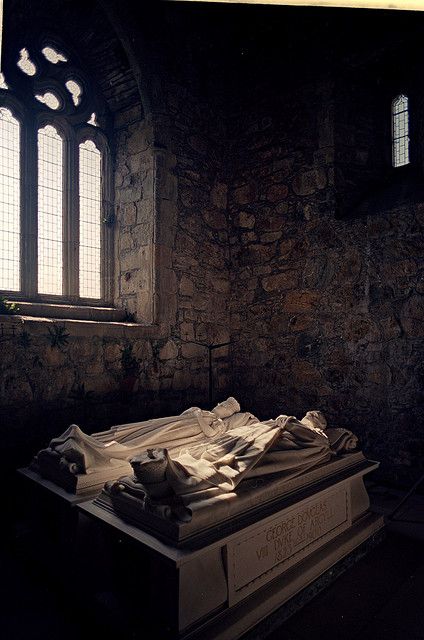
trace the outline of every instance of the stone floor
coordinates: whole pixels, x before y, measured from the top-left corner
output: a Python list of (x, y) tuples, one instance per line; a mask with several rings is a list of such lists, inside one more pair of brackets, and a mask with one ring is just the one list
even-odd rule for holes
[[(424, 496), (413, 495), (396, 515), (396, 521), (387, 521), (387, 534), (385, 540), (302, 609), (266, 638), (270, 640), (424, 640)], [(400, 492), (372, 485), (369, 489), (373, 510), (388, 516), (403, 498)]]
[[(413, 496), (397, 516), (403, 520), (413, 520), (414, 522), (397, 521), (388, 524), (386, 539), (293, 616), (267, 636), (268, 640), (409, 640), (424, 640), (424, 496)], [(10, 539), (2, 548), (0, 559), (1, 591), (0, 598), (0, 637), (4, 640), (20, 640), (26, 638), (33, 640), (95, 640), (111, 638), (122, 640), (160, 640), (160, 635), (149, 639), (143, 632), (143, 619), (139, 631), (118, 630), (116, 625), (119, 615), (113, 599), (97, 602), (97, 606), (73, 605), (72, 593), (66, 592), (47, 578), (49, 563), (62, 564), (61, 570), (66, 583), (66, 559), (52, 557), (44, 559), (46, 573), (42, 564), (33, 565), (29, 560), (28, 550)], [(397, 491), (371, 485), (370, 492), (374, 510), (388, 515), (402, 497)]]

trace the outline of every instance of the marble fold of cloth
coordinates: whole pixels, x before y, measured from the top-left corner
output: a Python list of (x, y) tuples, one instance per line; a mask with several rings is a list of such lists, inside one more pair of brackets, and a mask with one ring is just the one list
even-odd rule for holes
[(136, 481), (141, 482), (152, 497), (160, 497), (169, 493), (176, 495), (187, 495), (215, 488), (220, 492), (232, 492), (243, 478), (283, 473), (291, 477), (330, 460), (334, 455), (353, 450), (357, 445), (357, 439), (350, 431), (343, 429), (328, 429), (325, 417), (318, 411), (309, 411), (301, 421), (292, 416), (279, 415), (276, 419), (260, 421), (249, 412), (240, 412), (240, 404), (232, 396), (208, 412), (194, 406), (179, 415), (117, 426), (105, 431), (89, 436), (74, 424), (59, 437), (52, 440), (48, 448), (38, 453), (40, 467), (46, 458), (58, 458), (73, 474), (89, 474), (117, 467), (124, 461), (131, 461)]
[(234, 398), (230, 397), (210, 411), (203, 410), (197, 407), (193, 407), (176, 416), (171, 416), (116, 426), (108, 430), (90, 435), (85, 434), (77, 425), (72, 425), (60, 436), (51, 440), (49, 446), (38, 453), (37, 459), (40, 464), (46, 459), (61, 456), (63, 465), (67, 464), (71, 473), (91, 474), (112, 466), (119, 466), (119, 461), (127, 460), (150, 447), (166, 447), (169, 452), (175, 455), (182, 449), (193, 444), (208, 442), (224, 434), (231, 426), (247, 426), (259, 421), (251, 414), (246, 412), (240, 413), (240, 406)]
[(353, 452), (359, 442), (353, 433), (345, 429), (326, 429), (326, 420), (321, 412), (308, 412), (302, 420), (283, 415), (271, 420), (243, 425), (240, 419), (234, 420), (225, 433), (206, 442), (196, 443), (173, 454), (165, 448), (150, 448), (129, 460), (135, 475), (123, 477), (106, 485), (105, 490), (118, 510), (124, 505), (133, 513), (140, 509), (148, 511), (166, 519), (182, 521), (190, 520), (194, 511), (211, 508), (226, 499), (232, 500), (237, 497), (238, 487), (243, 480), (278, 474), (288, 480), (294, 478), (343, 454)]
[(251, 424), (247, 427), (238, 425), (230, 428), (222, 435), (206, 443), (196, 444), (182, 450), (176, 455), (172, 455), (165, 449), (149, 449), (130, 460), (136, 478), (146, 489), (150, 496), (182, 495), (195, 493), (214, 487), (223, 492), (233, 491), (244, 478), (283, 472), (291, 477), (315, 466), (329, 461), (336, 454), (331, 448), (329, 439), (322, 430), (301, 422), (294, 417), (281, 415), (276, 419)]

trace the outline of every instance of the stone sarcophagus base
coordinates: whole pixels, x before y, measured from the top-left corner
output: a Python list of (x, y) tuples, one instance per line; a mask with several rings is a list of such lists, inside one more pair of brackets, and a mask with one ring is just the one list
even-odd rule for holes
[(211, 523), (205, 528), (201, 517), (197, 536), (194, 529), (188, 532), (184, 544), (164, 542), (167, 534), (151, 535), (155, 524), (150, 522), (147, 531), (117, 516), (109, 502), (103, 498), (81, 504), (78, 509), (95, 520), (99, 526), (105, 526), (119, 538), (128, 540), (139, 553), (139, 567), (135, 552), (132, 571), (148, 580), (152, 607), (157, 610), (159, 600), (162, 604), (160, 637), (178, 638), (234, 640), (274, 612), (381, 529), (384, 521), (369, 511), (369, 500), (363, 481), (364, 475), (376, 468), (378, 463), (366, 460), (361, 454), (351, 454), (357, 458), (351, 457), (330, 474), (326, 473), (285, 490), (281, 486), (279, 499), (270, 491), (266, 514), (262, 505), (253, 506), (218, 523), (218, 528)]
[(338, 457), (327, 463), (293, 477), (286, 478), (283, 473), (245, 479), (234, 492), (222, 493), (218, 501), (214, 501), (212, 505), (207, 501), (191, 504), (191, 517), (189, 521), (182, 521), (172, 518), (161, 517), (154, 512), (144, 509), (141, 501), (125, 493), (115, 493), (104, 489), (94, 502), (99, 505), (113, 512), (125, 521), (142, 529), (177, 547), (198, 547), (228, 535), (268, 516), (297, 501), (300, 497), (305, 498), (319, 490), (332, 485), (333, 481), (349, 475), (352, 469), (358, 470), (368, 468), (368, 462), (361, 451)]
[(58, 455), (56, 458), (45, 458), (41, 465), (33, 462), (29, 469), (33, 473), (39, 476), (39, 478), (49, 481), (72, 495), (78, 496), (81, 501), (90, 497), (97, 495), (102, 489), (105, 483), (110, 480), (116, 478), (132, 471), (131, 466), (128, 462), (123, 461), (119, 464), (104, 468), (93, 473), (86, 474), (78, 473), (80, 474), (73, 473), (65, 466), (60, 464), (60, 459)]

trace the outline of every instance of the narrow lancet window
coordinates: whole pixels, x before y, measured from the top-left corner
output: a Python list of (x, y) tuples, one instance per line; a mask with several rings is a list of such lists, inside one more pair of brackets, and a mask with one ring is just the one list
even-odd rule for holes
[(407, 96), (400, 94), (392, 101), (392, 163), (395, 168), (409, 164), (409, 123), (408, 100)]
[(61, 137), (53, 126), (48, 125), (38, 131), (38, 292), (44, 294), (61, 295), (63, 291), (63, 235), (62, 225), (63, 213), (63, 141)]
[(81, 297), (85, 298), (100, 299), (102, 295), (101, 288), (101, 212), (102, 208), (101, 187), (101, 168), (102, 160), (100, 151), (91, 139), (79, 144), (79, 202), (80, 206), (79, 237), (79, 292)]
[(20, 122), (14, 118), (10, 110), (0, 107), (0, 289), (8, 291), (20, 291)]

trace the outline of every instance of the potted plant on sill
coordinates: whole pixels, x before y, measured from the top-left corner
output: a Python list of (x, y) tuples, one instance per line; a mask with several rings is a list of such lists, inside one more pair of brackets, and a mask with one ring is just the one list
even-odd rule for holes
[(140, 361), (133, 355), (133, 346), (128, 343), (121, 350), (121, 365), (123, 376), (120, 385), (120, 389), (125, 395), (129, 395), (135, 390), (135, 386), (138, 380), (141, 368)]

